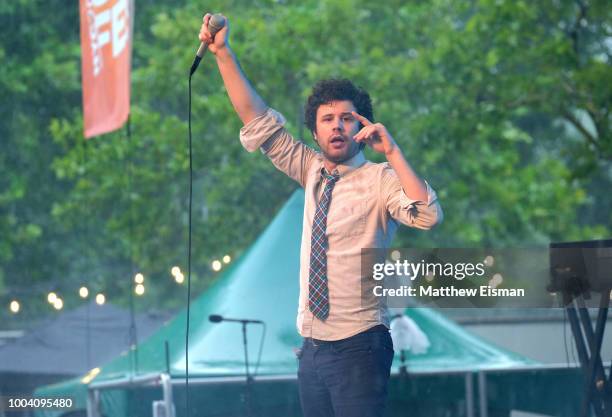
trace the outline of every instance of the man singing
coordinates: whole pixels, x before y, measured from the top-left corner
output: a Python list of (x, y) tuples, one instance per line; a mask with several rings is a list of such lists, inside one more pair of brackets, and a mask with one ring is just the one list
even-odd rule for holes
[[(322, 80), (314, 86), (305, 108), (305, 121), (318, 147), (318, 151), (293, 138), (284, 127), (285, 120), (281, 114), (267, 106), (248, 81), (229, 45), (229, 22), (212, 38), (208, 28), (209, 14), (205, 15), (199, 38), (214, 55), (226, 89), (234, 108), (244, 125), (240, 131), (241, 144), (250, 152), (260, 149), (277, 168), (299, 183), (306, 190), (301, 248), (300, 291), (297, 326), (304, 340), (299, 359), (298, 383), (304, 417), (377, 417), (383, 415), (393, 354), (392, 341), (389, 332), (389, 320), (383, 298), (361, 296), (361, 248), (388, 248), (399, 224), (428, 230), (442, 220), (442, 212), (434, 190), (413, 171), (401, 150), (383, 124), (374, 122), (370, 97), (367, 92), (342, 79)], [(377, 164), (367, 161), (362, 151), (365, 145), (386, 157), (387, 163)]]

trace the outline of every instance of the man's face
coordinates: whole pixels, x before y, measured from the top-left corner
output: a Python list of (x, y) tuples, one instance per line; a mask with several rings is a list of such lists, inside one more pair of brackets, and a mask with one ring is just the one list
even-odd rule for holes
[(356, 110), (352, 102), (348, 100), (342, 100), (320, 105), (317, 110), (315, 138), (324, 156), (329, 160), (337, 163), (345, 161), (349, 159), (359, 152), (359, 144), (354, 141), (353, 137), (360, 129), (360, 124), (350, 112)]

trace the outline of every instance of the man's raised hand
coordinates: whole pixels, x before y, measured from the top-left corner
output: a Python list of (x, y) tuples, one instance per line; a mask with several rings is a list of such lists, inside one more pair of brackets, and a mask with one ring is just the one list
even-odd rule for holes
[(218, 51), (224, 48), (229, 45), (229, 23), (228, 19), (224, 15), (225, 21), (224, 26), (215, 34), (214, 39), (209, 29), (209, 24), (212, 14), (207, 12), (203, 18), (203, 22), (199, 34), (199, 38), (201, 42), (206, 43), (210, 52), (216, 55)]
[(370, 146), (375, 152), (384, 154), (388, 156), (399, 149), (396, 143), (383, 124), (370, 122), (367, 118), (355, 112), (351, 112), (356, 119), (361, 122), (364, 127), (354, 136), (354, 140), (359, 143), (364, 142)]

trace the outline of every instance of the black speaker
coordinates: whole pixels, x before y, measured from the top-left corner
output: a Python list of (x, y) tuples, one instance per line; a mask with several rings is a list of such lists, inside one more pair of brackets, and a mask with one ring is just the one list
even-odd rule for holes
[(612, 288), (612, 239), (601, 240), (566, 242), (558, 242), (550, 243), (549, 247), (551, 280), (548, 291), (561, 292), (572, 295), (585, 295), (588, 299), (589, 292), (604, 292)]

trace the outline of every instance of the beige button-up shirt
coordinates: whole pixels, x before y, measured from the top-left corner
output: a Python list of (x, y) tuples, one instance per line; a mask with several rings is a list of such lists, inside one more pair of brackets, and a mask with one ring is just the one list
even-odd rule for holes
[(300, 292), (297, 319), (297, 329), (302, 336), (323, 340), (337, 340), (349, 337), (379, 324), (389, 325), (389, 318), (384, 299), (373, 296), (362, 299), (361, 248), (389, 248), (399, 223), (426, 230), (442, 220), (442, 212), (434, 190), (427, 184), (427, 201), (413, 200), (406, 196), (395, 172), (388, 163), (375, 164), (366, 160), (362, 152), (337, 166), (340, 177), (334, 187), (328, 213), (326, 234), (328, 238), (327, 269), (330, 309), (328, 318), (324, 321), (317, 319), (308, 308), (309, 273), (312, 223), (325, 182), (321, 175), (324, 159), (320, 153), (292, 137), (284, 127), (285, 121), (282, 115), (270, 108), (262, 115), (251, 121), (240, 130), (240, 141), (250, 153), (260, 148), (277, 168), (299, 183), (305, 190), (305, 200), (300, 262)]

